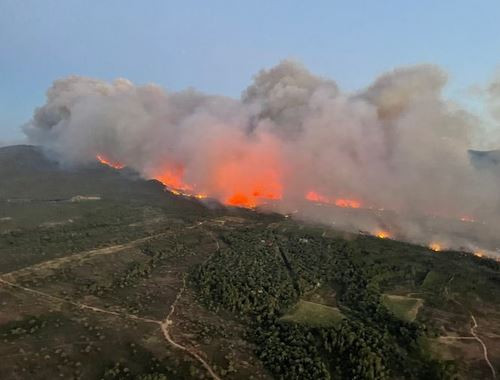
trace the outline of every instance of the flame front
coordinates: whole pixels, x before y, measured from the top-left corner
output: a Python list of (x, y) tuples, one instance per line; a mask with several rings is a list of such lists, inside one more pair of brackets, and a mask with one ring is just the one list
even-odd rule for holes
[(358, 200), (345, 198), (330, 198), (320, 194), (314, 191), (309, 191), (306, 195), (306, 199), (313, 202), (336, 205), (334, 206), (345, 208), (352, 208), (357, 209), (362, 207), (362, 203)]
[(154, 179), (158, 180), (170, 189), (171, 189), (190, 194), (193, 190), (193, 186), (188, 184), (184, 182), (184, 168), (180, 165), (174, 165), (172, 166), (167, 166), (163, 168), (153, 175)]
[(263, 162), (260, 170), (251, 170), (245, 171), (235, 162), (228, 162), (217, 168), (213, 184), (215, 191), (223, 201), (225, 203), (230, 205), (251, 208), (262, 204), (269, 200), (278, 200), (282, 198), (283, 187), (281, 181), (280, 174), (274, 166), (266, 166)]
[(356, 209), (361, 207), (361, 202), (356, 200), (350, 199), (344, 199), (340, 198), (335, 200), (335, 205), (339, 207), (348, 208), (354, 208)]
[(237, 162), (227, 162), (213, 168), (213, 172), (207, 167), (207, 180), (201, 184), (195, 184), (190, 182), (187, 178), (186, 171), (182, 165), (166, 165), (161, 169), (151, 174), (153, 178), (163, 183), (174, 194), (194, 197), (200, 199), (211, 197), (221, 200), (224, 204), (235, 206), (249, 208), (253, 208), (264, 203), (269, 200), (277, 200), (281, 199), (283, 190), (279, 173), (273, 166), (263, 166), (262, 170), (244, 171)]
[[(244, 171), (237, 163), (227, 163), (217, 168), (208, 185), (200, 187), (185, 180), (185, 168), (179, 164), (166, 165), (152, 174), (152, 178), (162, 182), (173, 194), (196, 197), (201, 200), (210, 196), (218, 199), (229, 205), (249, 208), (253, 208), (270, 200), (281, 200), (283, 195), (283, 187), (279, 172), (271, 165), (267, 165), (264, 161), (262, 170), (248, 172)], [(309, 191), (305, 197), (308, 201), (334, 205), (338, 207), (356, 209), (362, 207), (362, 203), (358, 200), (346, 198), (332, 198), (324, 196), (314, 191)], [(117, 161), (113, 161), (103, 154), (99, 153), (95, 156), (99, 162), (115, 169), (123, 169), (125, 165)], [(383, 237), (389, 237), (389, 233), (383, 232)]]
[[(238, 157), (234, 160), (219, 160), (216, 164), (208, 162), (204, 176), (190, 175), (183, 165), (178, 163), (167, 163), (154, 171), (149, 173), (149, 177), (158, 180), (175, 195), (192, 197), (197, 199), (212, 198), (217, 199), (227, 205), (248, 208), (254, 208), (273, 200), (281, 200), (284, 194), (283, 171), (279, 159), (271, 154), (259, 154), (253, 155), (248, 153), (244, 158)], [(365, 208), (370, 209), (376, 209), (372, 206), (368, 205), (353, 197), (343, 198), (323, 195), (313, 189), (305, 193), (305, 199), (311, 202), (344, 208), (353, 209)], [(95, 158), (101, 163), (115, 169), (121, 169), (126, 166), (122, 163), (110, 158), (106, 154), (98, 153)], [(389, 239), (393, 237), (390, 230), (379, 228), (371, 231), (372, 235), (380, 239)], [(442, 242), (431, 241), (427, 247), (434, 252), (439, 252), (444, 249)], [(476, 219), (468, 215), (462, 215), (458, 219), (463, 222), (474, 223)], [(485, 252), (478, 249), (472, 253), (480, 257), (485, 256)], [(201, 183), (195, 183), (190, 178), (199, 178)], [(379, 206), (376, 210), (383, 211)]]
[(96, 157), (99, 162), (115, 169), (122, 169), (126, 166), (125, 165), (117, 161), (115, 161), (111, 160), (102, 154), (97, 154)]

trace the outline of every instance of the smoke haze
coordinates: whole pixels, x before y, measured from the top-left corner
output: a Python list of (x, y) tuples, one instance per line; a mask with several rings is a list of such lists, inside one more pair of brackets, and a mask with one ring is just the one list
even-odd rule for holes
[[(479, 141), (487, 141), (480, 118), (444, 98), (442, 94), (448, 75), (436, 65), (420, 65), (400, 68), (381, 75), (368, 87), (354, 94), (342, 92), (334, 81), (314, 75), (297, 62), (284, 61), (273, 68), (259, 72), (239, 100), (190, 90), (171, 93), (155, 85), (136, 86), (126, 79), (117, 79), (111, 83), (77, 76), (56, 80), (48, 91), (46, 104), (36, 110), (32, 120), (23, 128), (29, 140), (57, 154), (61, 161), (71, 164), (83, 164), (95, 161), (98, 154), (137, 170), (146, 178), (157, 178), (169, 186), (195, 194), (204, 194), (230, 204), (257, 205), (280, 200), (278, 209), (283, 212), (291, 212), (304, 206), (304, 199), (311, 192), (325, 200), (345, 199), (359, 201), (364, 209), (379, 211), (326, 215), (324, 210), (317, 207), (304, 213), (309, 219), (372, 232), (382, 228), (391, 230), (391, 235), (426, 244), (436, 239), (447, 247), (475, 249), (483, 245), (492, 251), (497, 246), (495, 227), (500, 215), (500, 176), (493, 170), (480, 170), (472, 166), (468, 152)], [(487, 106), (493, 117), (500, 121), (500, 78), (486, 87)], [(451, 219), (454, 223), (429, 224), (428, 217)], [(460, 219), (474, 220), (482, 226), (462, 226)]]

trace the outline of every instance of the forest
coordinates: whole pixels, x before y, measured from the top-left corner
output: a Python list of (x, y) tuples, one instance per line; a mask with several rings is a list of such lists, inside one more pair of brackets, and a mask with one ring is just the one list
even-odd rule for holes
[[(229, 311), (248, 324), (248, 337), (256, 344), (258, 356), (279, 379), (329, 379), (333, 378), (366, 379), (381, 379), (398, 377), (420, 379), (450, 379), (455, 377), (454, 363), (432, 359), (425, 347), (426, 326), (422, 323), (405, 321), (397, 318), (381, 302), (381, 292), (376, 275), (363, 262), (355, 259), (361, 254), (357, 244), (343, 239), (321, 237), (313, 234), (287, 235), (269, 229), (230, 231), (221, 236), (223, 246), (205, 262), (195, 267), (191, 272), (190, 280), (200, 299), (206, 306), (215, 311), (222, 309)], [(310, 325), (281, 320), (283, 316), (297, 301), (320, 288), (329, 288), (335, 292), (337, 306), (346, 317), (334, 326), (328, 327)]]

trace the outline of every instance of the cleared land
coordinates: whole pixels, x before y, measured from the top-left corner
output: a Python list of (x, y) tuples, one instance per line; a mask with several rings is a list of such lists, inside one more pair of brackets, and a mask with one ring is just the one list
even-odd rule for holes
[(292, 310), (281, 318), (281, 320), (312, 326), (336, 326), (345, 317), (338, 308), (302, 300), (300, 300), (292, 309)]
[(411, 322), (415, 320), (418, 312), (423, 303), (422, 299), (403, 296), (395, 295), (384, 294), (382, 297), (382, 303), (397, 317), (403, 320), (409, 321)]

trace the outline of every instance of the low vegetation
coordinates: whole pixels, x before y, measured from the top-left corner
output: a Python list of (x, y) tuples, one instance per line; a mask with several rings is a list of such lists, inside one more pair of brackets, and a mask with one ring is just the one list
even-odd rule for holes
[(338, 308), (302, 300), (300, 300), (290, 311), (281, 318), (282, 321), (288, 321), (294, 323), (310, 326), (323, 327), (329, 327), (336, 326), (345, 318)]
[(413, 322), (416, 318), (419, 308), (423, 305), (423, 300), (416, 298), (401, 296), (384, 294), (382, 297), (382, 303), (397, 317), (401, 319), (406, 321)]

